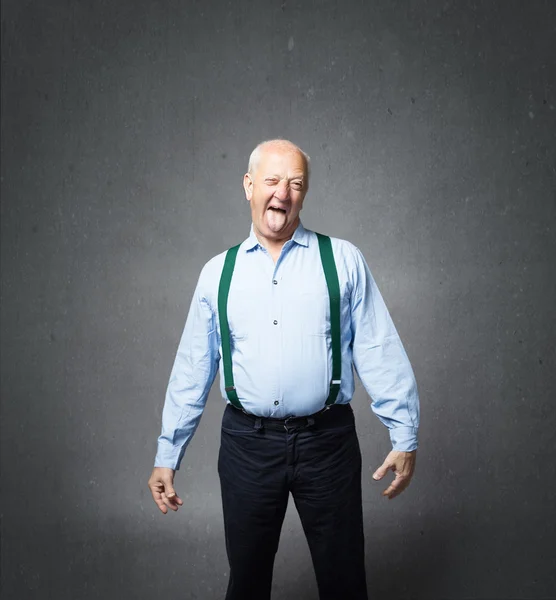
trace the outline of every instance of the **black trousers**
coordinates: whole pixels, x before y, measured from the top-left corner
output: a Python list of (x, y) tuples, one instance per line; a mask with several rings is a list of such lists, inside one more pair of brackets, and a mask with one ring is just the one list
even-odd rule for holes
[(320, 600), (367, 600), (364, 554), (364, 539), (361, 491), (361, 456), (352, 409), (349, 405), (334, 405), (313, 419), (298, 419), (286, 426), (272, 419), (258, 419), (228, 405), (223, 416), (218, 468), (221, 485), (227, 554), (230, 566), (230, 575), (226, 600), (270, 600), (273, 567), (290, 491), (293, 498), (309, 545), (316, 576)]

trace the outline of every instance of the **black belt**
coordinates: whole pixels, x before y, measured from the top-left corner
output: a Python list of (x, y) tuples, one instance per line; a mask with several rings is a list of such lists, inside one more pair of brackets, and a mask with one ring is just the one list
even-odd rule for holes
[(298, 416), (300, 417), (291, 416), (284, 419), (280, 419), (271, 417), (262, 417), (249, 413), (242, 409), (237, 408), (232, 404), (228, 402), (228, 406), (235, 412), (241, 415), (252, 424), (255, 429), (260, 429), (264, 427), (273, 430), (286, 430), (303, 428), (312, 426), (318, 420), (328, 413), (336, 411), (349, 410), (350, 408), (349, 404), (334, 404), (326, 406), (317, 412), (307, 416)]

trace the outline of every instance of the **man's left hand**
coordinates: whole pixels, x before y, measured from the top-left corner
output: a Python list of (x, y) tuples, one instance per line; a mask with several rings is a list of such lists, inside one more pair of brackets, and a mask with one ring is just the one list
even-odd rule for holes
[(382, 465), (377, 469), (373, 475), (373, 479), (377, 481), (382, 479), (390, 469), (396, 474), (395, 478), (387, 489), (381, 493), (391, 499), (392, 499), (401, 493), (409, 485), (415, 468), (416, 456), (416, 450), (409, 452), (398, 451), (392, 450), (388, 455)]

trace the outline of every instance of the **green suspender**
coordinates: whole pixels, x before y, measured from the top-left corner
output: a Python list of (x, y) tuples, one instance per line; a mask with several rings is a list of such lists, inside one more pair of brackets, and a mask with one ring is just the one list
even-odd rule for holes
[[(331, 338), (332, 358), (332, 377), (329, 394), (325, 405), (330, 405), (335, 403), (340, 388), (341, 378), (341, 339), (340, 316), (340, 287), (330, 237), (317, 233), (321, 260), (328, 289), (330, 305)], [(232, 276), (239, 247), (239, 245), (228, 250), (220, 279), (218, 295), (218, 307), (220, 324), (224, 373), (225, 389), (228, 398), (235, 407), (241, 409), (243, 408), (239, 400), (234, 383), (232, 365), (229, 327), (227, 315), (227, 304)]]
[(220, 280), (218, 296), (218, 307), (220, 323), (222, 350), (222, 355), (224, 371), (225, 390), (229, 400), (236, 408), (243, 409), (238, 397), (234, 383), (232, 365), (229, 327), (227, 315), (227, 304), (231, 281), (239, 246), (238, 245), (228, 250)]
[(341, 337), (340, 314), (340, 289), (337, 271), (330, 238), (321, 234), (316, 233), (318, 240), (322, 264), (328, 288), (330, 307), (331, 344), (332, 354), (332, 378), (330, 384), (330, 388), (329, 395), (326, 401), (326, 405), (330, 405), (335, 403), (340, 388), (341, 380)]

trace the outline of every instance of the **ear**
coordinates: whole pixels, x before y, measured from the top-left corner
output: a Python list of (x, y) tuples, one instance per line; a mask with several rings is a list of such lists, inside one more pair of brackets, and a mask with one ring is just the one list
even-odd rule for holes
[(247, 172), (244, 176), (243, 181), (243, 185), (245, 193), (246, 198), (249, 202), (251, 200), (253, 192), (253, 180), (250, 174), (248, 173)]

